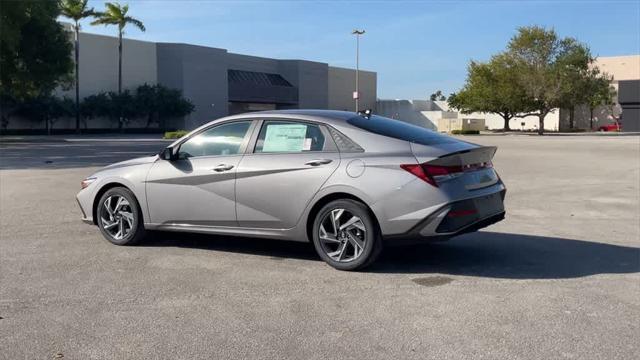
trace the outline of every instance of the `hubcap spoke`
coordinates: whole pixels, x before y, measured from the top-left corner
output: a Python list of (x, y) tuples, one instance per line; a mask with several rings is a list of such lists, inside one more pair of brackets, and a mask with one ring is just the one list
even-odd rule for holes
[(333, 226), (334, 230), (334, 234), (338, 235), (337, 234), (340, 228), (339, 217), (343, 214), (344, 210), (345, 209), (337, 209), (331, 211), (331, 219)]
[(334, 234), (328, 234), (325, 229), (323, 224), (320, 227), (320, 239), (324, 240), (325, 241), (334, 243), (338, 243), (340, 242), (336, 237)]
[(104, 206), (110, 216), (111, 220), (113, 216), (113, 212), (111, 208), (111, 201), (112, 197), (110, 197), (105, 201)]
[(362, 230), (364, 230), (364, 226), (360, 218), (356, 216), (352, 216), (350, 219), (340, 226), (340, 230), (347, 229), (349, 229), (353, 227), (356, 227)]
[(348, 233), (349, 241), (352, 245), (354, 248), (354, 256), (357, 257), (363, 251), (364, 247), (364, 241), (358, 238), (350, 233)]

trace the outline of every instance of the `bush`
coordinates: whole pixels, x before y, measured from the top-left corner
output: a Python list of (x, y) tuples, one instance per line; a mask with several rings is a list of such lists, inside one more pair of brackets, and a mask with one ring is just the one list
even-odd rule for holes
[(451, 134), (456, 135), (478, 135), (480, 132), (477, 130), (453, 130), (452, 129)]
[(178, 131), (173, 131), (165, 132), (164, 136), (162, 137), (165, 139), (178, 139), (188, 134), (188, 131), (184, 130), (176, 130)]
[(159, 85), (152, 85), (144, 84), (136, 88), (134, 92), (125, 89), (121, 94), (114, 92), (104, 92), (86, 97), (80, 105), (82, 116), (85, 122), (90, 119), (100, 117), (105, 117), (118, 124), (118, 128), (123, 129), (132, 119), (145, 118), (147, 128), (156, 122), (162, 130), (166, 127), (166, 119), (185, 116), (194, 111), (195, 107), (188, 99), (184, 98), (179, 90), (172, 89)]

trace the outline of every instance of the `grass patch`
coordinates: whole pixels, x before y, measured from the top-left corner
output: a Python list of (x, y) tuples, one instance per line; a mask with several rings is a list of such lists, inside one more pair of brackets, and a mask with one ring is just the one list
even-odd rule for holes
[(481, 132), (477, 130), (453, 130), (452, 129), (451, 134), (456, 135), (477, 135)]
[(175, 131), (169, 131), (164, 133), (163, 139), (178, 139), (188, 134), (188, 131), (184, 130), (179, 130)]

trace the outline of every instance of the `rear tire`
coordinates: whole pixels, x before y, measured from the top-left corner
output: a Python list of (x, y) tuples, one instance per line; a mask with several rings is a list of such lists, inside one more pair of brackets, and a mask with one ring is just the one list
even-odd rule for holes
[(331, 266), (339, 270), (358, 270), (367, 267), (377, 259), (382, 249), (382, 243), (380, 231), (376, 222), (368, 208), (360, 202), (348, 199), (333, 201), (327, 204), (318, 212), (314, 221), (312, 233), (314, 246), (321, 259)]
[(96, 213), (96, 222), (103, 236), (112, 243), (118, 245), (132, 245), (143, 239), (147, 233), (144, 228), (143, 219), (139, 204), (133, 193), (129, 189), (122, 187), (115, 187), (106, 191), (99, 200)]

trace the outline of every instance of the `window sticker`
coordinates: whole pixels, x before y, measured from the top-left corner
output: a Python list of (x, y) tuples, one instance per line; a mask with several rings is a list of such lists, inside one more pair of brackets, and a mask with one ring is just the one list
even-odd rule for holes
[(310, 151), (311, 149), (312, 143), (312, 139), (310, 138), (305, 138), (302, 150), (305, 151)]
[(268, 124), (267, 128), (262, 152), (299, 152), (303, 150), (304, 143), (307, 130), (307, 126), (303, 124)]

